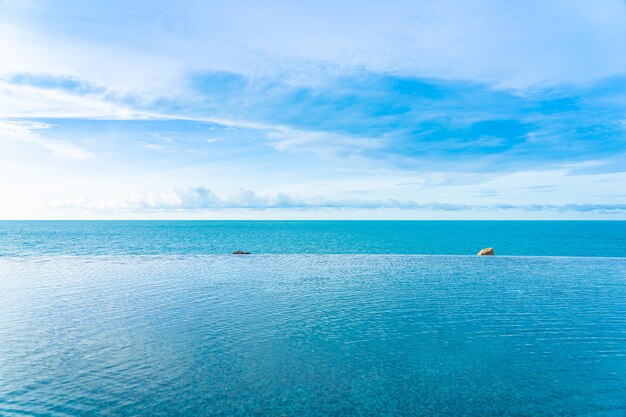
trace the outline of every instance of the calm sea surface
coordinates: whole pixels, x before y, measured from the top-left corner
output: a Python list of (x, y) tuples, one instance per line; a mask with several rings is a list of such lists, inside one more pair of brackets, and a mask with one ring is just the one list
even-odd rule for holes
[(498, 255), (626, 257), (626, 221), (395, 221), (173, 221), (169, 222), (151, 221), (54, 221), (34, 222), (30, 221), (0, 222), (0, 256), (49, 255), (92, 255), (227, 254), (239, 249), (255, 253), (276, 254), (475, 254), (483, 247), (492, 246)]
[[(626, 416), (626, 281), (625, 222), (51, 222), (0, 222), (0, 416), (569, 416)], [(497, 257), (441, 255), (448, 253), (471, 253), (486, 245), (496, 246)], [(228, 255), (236, 248), (257, 253), (245, 256)], [(440, 255), (410, 255), (404, 253), (432, 253)]]

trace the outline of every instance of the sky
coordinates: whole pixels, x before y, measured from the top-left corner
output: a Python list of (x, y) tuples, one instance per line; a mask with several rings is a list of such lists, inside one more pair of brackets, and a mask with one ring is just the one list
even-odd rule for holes
[(626, 219), (626, 2), (622, 0), (424, 1), (317, 0), (313, 1), (182, 1), (0, 0), (0, 219)]

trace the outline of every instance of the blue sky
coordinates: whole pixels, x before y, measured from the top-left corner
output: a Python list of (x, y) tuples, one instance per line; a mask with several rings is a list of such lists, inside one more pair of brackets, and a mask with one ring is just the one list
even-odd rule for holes
[(95, 218), (300, 219), (626, 219), (626, 1), (420, 1), (215, 2), (211, 1), (0, 1), (0, 207), (0, 218)]

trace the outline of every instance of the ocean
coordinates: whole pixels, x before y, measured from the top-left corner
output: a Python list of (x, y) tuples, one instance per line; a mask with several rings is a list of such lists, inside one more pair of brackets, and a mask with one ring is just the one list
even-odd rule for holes
[(239, 249), (258, 254), (394, 254), (473, 255), (485, 247), (495, 247), (496, 254), (515, 256), (577, 256), (626, 257), (626, 221), (40, 221), (0, 221), (0, 256), (70, 255), (74, 256), (115, 255), (214, 254), (227, 254)]
[[(626, 416), (626, 222), (0, 222), (0, 416), (582, 416)], [(474, 254), (484, 246), (494, 246), (496, 257), (478, 257)], [(236, 249), (251, 251), (252, 255), (230, 255)]]

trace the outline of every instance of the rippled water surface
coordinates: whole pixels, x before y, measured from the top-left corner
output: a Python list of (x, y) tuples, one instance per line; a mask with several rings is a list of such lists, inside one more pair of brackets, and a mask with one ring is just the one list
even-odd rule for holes
[(622, 416), (626, 415), (626, 259), (599, 258), (546, 258), (358, 255), (270, 255), (210, 256), (10, 257), (0, 258), (0, 415), (86, 415), (361, 416)]

